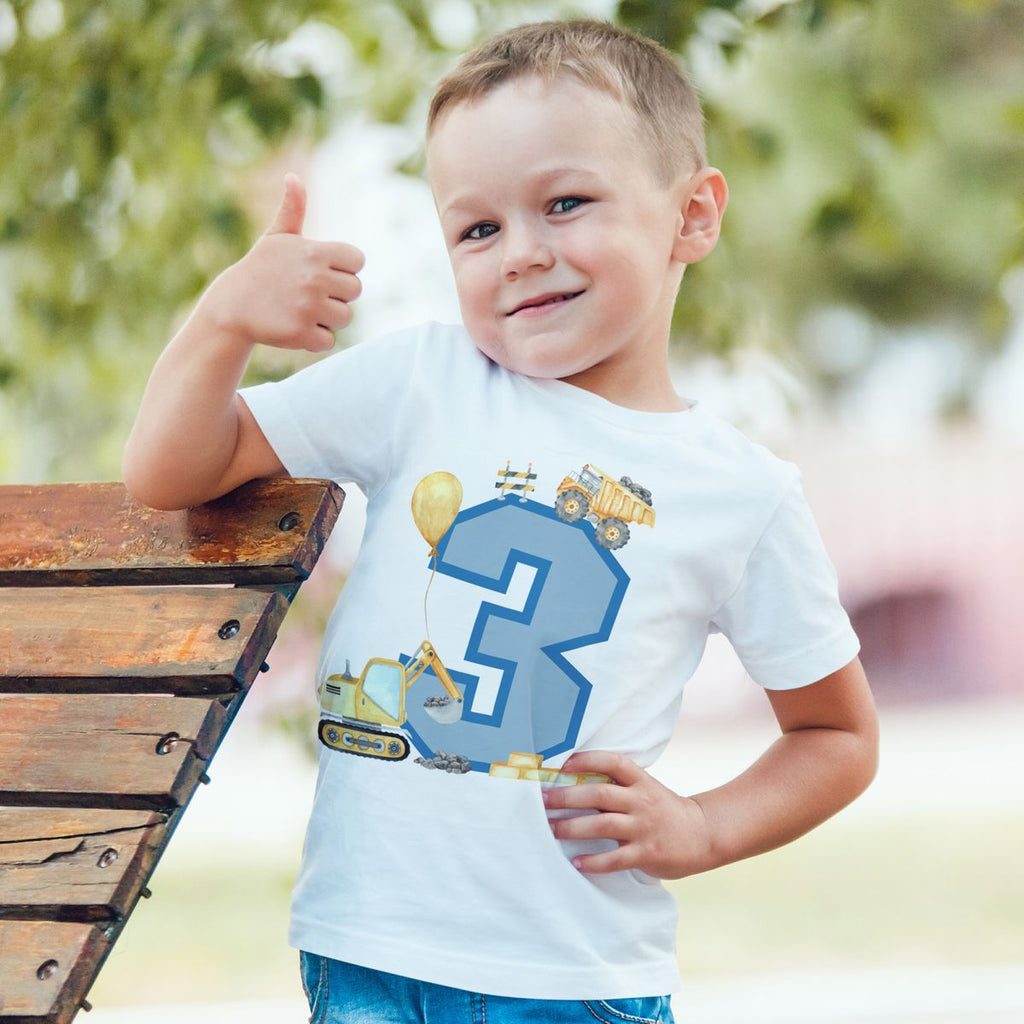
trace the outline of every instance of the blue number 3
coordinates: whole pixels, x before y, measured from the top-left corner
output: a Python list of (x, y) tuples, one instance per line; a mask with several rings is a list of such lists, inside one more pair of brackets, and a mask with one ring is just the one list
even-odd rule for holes
[(486, 771), (492, 761), (504, 761), (511, 751), (541, 753), (545, 758), (574, 747), (592, 684), (564, 656), (566, 652), (605, 641), (609, 637), (630, 579), (611, 553), (598, 546), (589, 523), (567, 524), (558, 519), (553, 508), (532, 501), (494, 500), (462, 511), (438, 548), (438, 572), (505, 594), (518, 564), (536, 567), (536, 574), (522, 610), (485, 602), (480, 605), (465, 656), (467, 662), (501, 670), (501, 678), (493, 710), (486, 714), (471, 710), (480, 677), (453, 671), (457, 683), (465, 688), (466, 709), (459, 723), (438, 726), (415, 700), (409, 704), (407, 726), (418, 748), (426, 754), (439, 749), (468, 756), (475, 769)]

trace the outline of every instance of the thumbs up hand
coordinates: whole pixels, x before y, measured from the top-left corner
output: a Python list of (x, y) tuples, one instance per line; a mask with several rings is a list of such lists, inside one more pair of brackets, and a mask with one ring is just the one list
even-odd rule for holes
[(306, 188), (297, 175), (289, 172), (285, 177), (284, 184), (285, 191), (274, 220), (265, 233), (266, 235), (279, 234), (288, 234), (301, 235), (306, 207)]
[(272, 223), (243, 258), (220, 275), (202, 300), (220, 328), (240, 341), (317, 352), (333, 347), (334, 331), (348, 325), (352, 316), (350, 305), (362, 291), (357, 275), (364, 265), (364, 255), (353, 246), (344, 243), (315, 241), (302, 236), (306, 204), (306, 188), (295, 174), (287, 174), (284, 183), (284, 194)]

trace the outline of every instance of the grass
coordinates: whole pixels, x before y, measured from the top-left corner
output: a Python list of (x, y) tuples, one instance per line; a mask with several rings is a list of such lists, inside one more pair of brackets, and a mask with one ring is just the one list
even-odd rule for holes
[(782, 968), (1013, 964), (1024, 962), (1024, 875), (1019, 866), (1024, 843), (1024, 820), (1007, 818), (955, 822), (906, 820), (870, 826), (833, 822), (788, 848), (702, 876), (669, 883), (680, 907), (679, 954), (684, 975), (759, 972)]
[[(679, 954), (684, 977), (697, 978), (794, 969), (1004, 964), (1024, 963), (1024, 873), (1020, 869), (1020, 851), (1024, 849), (1024, 822), (1008, 815), (967, 821), (905, 820), (887, 824), (835, 821), (786, 849), (706, 875), (669, 883), (680, 907)], [(210, 866), (175, 861), (162, 864), (153, 878), (154, 898), (139, 906), (95, 986), (90, 1000), (104, 1006), (203, 1001), (300, 998), (296, 955), (286, 943), (288, 903), (294, 867), (242, 860)]]
[(211, 869), (197, 865), (161, 864), (152, 880), (153, 898), (139, 904), (95, 983), (89, 1000), (97, 1005), (133, 1005), (226, 1000), (234, 1001), (301, 997), (297, 954), (287, 946), (288, 909), (294, 873), (293, 868), (256, 862), (228, 865), (218, 861)]

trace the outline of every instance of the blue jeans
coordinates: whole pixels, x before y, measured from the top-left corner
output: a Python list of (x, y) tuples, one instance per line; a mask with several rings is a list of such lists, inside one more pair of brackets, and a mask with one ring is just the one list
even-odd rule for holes
[(303, 985), (311, 1008), (310, 1024), (596, 1024), (674, 1024), (668, 996), (609, 1000), (540, 1000), (492, 996), (419, 981), (302, 952), (300, 957)]

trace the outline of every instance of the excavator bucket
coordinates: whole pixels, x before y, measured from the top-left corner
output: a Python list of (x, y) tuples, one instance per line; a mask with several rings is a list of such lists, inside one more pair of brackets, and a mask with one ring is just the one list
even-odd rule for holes
[(427, 697), (423, 705), (426, 712), (438, 723), (444, 725), (450, 725), (460, 720), (464, 706), (464, 702), (462, 698), (456, 701), (447, 695)]
[(461, 718), (464, 705), (464, 693), (454, 682), (430, 641), (424, 640), (421, 644), (415, 659), (406, 666), (406, 683), (407, 687), (429, 667), (436, 676), (446, 693), (438, 695), (431, 695), (424, 702), (423, 706), (427, 713), (438, 723), (444, 725), (452, 724)]

